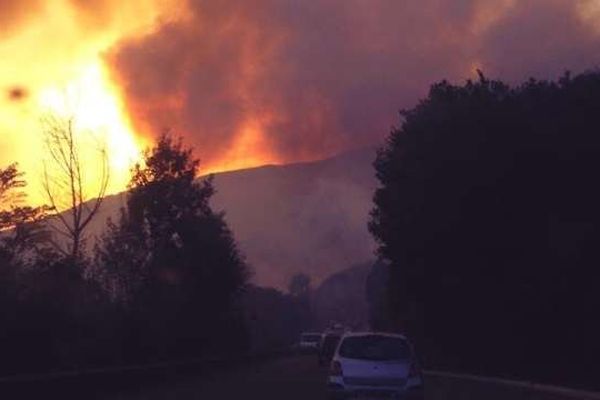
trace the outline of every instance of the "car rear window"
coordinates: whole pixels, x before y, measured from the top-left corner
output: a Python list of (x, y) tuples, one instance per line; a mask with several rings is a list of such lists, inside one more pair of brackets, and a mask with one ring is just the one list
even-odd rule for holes
[(393, 337), (376, 335), (368, 335), (366, 336), (360, 336), (348, 337), (344, 339), (340, 347), (339, 354), (341, 357), (355, 359), (380, 361), (403, 360), (410, 358), (410, 349), (405, 339)]
[(302, 341), (307, 342), (316, 342), (320, 341), (321, 337), (320, 335), (316, 334), (304, 334), (306, 335), (302, 335)]

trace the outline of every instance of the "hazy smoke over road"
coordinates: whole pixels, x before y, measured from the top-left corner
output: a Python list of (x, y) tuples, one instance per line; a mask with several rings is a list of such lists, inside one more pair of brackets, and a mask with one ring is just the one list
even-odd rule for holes
[(397, 110), (411, 105), (426, 92), (430, 83), (441, 79), (462, 80), (473, 76), (476, 68), (481, 68), (489, 76), (518, 81), (532, 76), (554, 78), (567, 69), (578, 71), (595, 67), (599, 56), (600, 2), (568, 0), (429, 0), (409, 1), (387, 0), (296, 0), (209, 1), (191, 0), (185, 18), (166, 24), (148, 36), (120, 43), (108, 56), (117, 80), (122, 88), (136, 127), (145, 132), (156, 132), (169, 127), (190, 138), (210, 167), (227, 168), (267, 162), (318, 158), (344, 149), (377, 142), (385, 136), (390, 126), (397, 123)]

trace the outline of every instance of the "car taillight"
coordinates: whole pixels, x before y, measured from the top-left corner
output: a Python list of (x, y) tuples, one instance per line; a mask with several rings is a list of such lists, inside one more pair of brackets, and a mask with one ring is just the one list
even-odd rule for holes
[(421, 372), (419, 367), (416, 361), (414, 359), (411, 363), (408, 377), (411, 378), (416, 378), (421, 376)]
[(333, 376), (342, 376), (343, 373), (341, 363), (338, 361), (333, 361), (331, 364), (330, 371), (330, 375)]

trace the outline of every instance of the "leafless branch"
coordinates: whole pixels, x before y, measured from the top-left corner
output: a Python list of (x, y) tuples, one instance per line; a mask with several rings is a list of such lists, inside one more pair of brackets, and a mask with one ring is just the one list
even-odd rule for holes
[[(108, 155), (105, 146), (101, 146), (97, 149), (100, 159), (100, 183), (92, 201), (86, 195), (86, 189), (85, 172), (86, 168), (98, 168), (98, 166), (85, 165), (82, 161), (81, 152), (81, 145), (78, 139), (82, 132), (76, 132), (77, 126), (74, 118), (60, 118), (56, 116), (48, 116), (42, 121), (44, 128), (44, 137), (51, 169), (48, 164), (44, 164), (43, 188), (49, 203), (60, 226), (50, 226), (56, 233), (67, 238), (69, 246), (60, 248), (61, 253), (68, 255), (75, 259), (80, 258), (84, 241), (85, 229), (94, 218), (99, 210), (107, 191), (109, 180), (109, 170)], [(55, 241), (52, 246), (61, 247)]]

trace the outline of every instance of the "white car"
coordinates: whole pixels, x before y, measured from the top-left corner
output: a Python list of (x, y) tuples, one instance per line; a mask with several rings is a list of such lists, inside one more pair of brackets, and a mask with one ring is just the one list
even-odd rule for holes
[(341, 338), (331, 362), (328, 384), (328, 391), (331, 399), (390, 397), (398, 399), (423, 399), (423, 380), (412, 347), (403, 335), (371, 332), (362, 333), (347, 333)]

